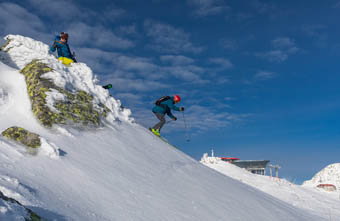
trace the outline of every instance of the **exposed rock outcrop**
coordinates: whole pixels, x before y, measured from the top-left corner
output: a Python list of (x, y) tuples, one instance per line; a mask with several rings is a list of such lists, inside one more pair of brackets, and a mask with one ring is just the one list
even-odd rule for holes
[(2, 136), (3, 136), (11, 140), (13, 140), (22, 144), (28, 147), (33, 148), (37, 148), (41, 146), (41, 143), (40, 136), (37, 134), (30, 132), (23, 128), (17, 127), (11, 127), (2, 132)]
[[(106, 117), (111, 110), (101, 103), (95, 102), (92, 95), (82, 90), (74, 90), (70, 91), (64, 88), (57, 86), (51, 79), (42, 77), (45, 74), (54, 71), (49, 65), (40, 61), (39, 59), (34, 59), (29, 63), (27, 64), (19, 71), (24, 75), (30, 100), (31, 100), (32, 110), (34, 114), (43, 126), (50, 128), (55, 124), (60, 124), (74, 126), (84, 126), (97, 127), (101, 126), (101, 117)], [(15, 47), (20, 47), (21, 45), (17, 43), (9, 46), (12, 40), (11, 38), (7, 38), (6, 43), (1, 48), (2, 51), (8, 53)], [(50, 92), (56, 94), (63, 99), (54, 100), (52, 104), (48, 104), (47, 100)]]
[(21, 203), (14, 199), (6, 196), (0, 191), (0, 199), (1, 199), (9, 203), (14, 204), (18, 206), (23, 208), (27, 213), (27, 217), (23, 217), (28, 221), (39, 221), (43, 219), (31, 210), (32, 209), (27, 208), (21, 204)]
[(0, 47), (0, 51), (8, 52), (10, 49), (10, 48), (5, 49), (10, 42), (10, 41), (8, 38), (5, 43)]
[[(100, 116), (105, 117), (109, 109), (102, 105), (103, 109), (95, 108), (93, 104), (93, 97), (84, 91), (78, 90), (75, 92), (70, 92), (55, 85), (52, 80), (41, 77), (44, 74), (52, 71), (52, 69), (45, 64), (38, 61), (38, 60), (34, 60), (19, 72), (25, 76), (28, 93), (31, 101), (33, 113), (44, 126), (51, 127), (55, 124), (80, 124), (84, 126), (100, 126)], [(51, 92), (53, 90), (58, 92), (65, 98), (62, 100), (58, 100), (54, 105), (56, 111), (52, 111), (46, 102), (47, 92)]]

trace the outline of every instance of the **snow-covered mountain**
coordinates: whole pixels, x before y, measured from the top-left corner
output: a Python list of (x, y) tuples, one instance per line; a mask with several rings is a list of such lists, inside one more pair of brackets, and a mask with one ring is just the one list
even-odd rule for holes
[(337, 192), (330, 193), (315, 187), (317, 185), (313, 185), (313, 187), (296, 185), (284, 179), (278, 179), (267, 176), (253, 174), (248, 171), (230, 163), (223, 161), (218, 157), (209, 157), (206, 153), (202, 158), (200, 162), (205, 165), (219, 172), (235, 179), (273, 196), (287, 203), (302, 209), (306, 209), (312, 213), (320, 216), (327, 220), (340, 220), (340, 202), (339, 193)]
[[(121, 107), (120, 102), (112, 97), (99, 85), (91, 70), (84, 63), (76, 63), (67, 68), (48, 52), (48, 46), (40, 42), (26, 37), (10, 35), (6, 44), (0, 53), (0, 131), (3, 135), (0, 139), (0, 220), (39, 220), (37, 216), (50, 220), (166, 220), (172, 221), (177, 220), (254, 220), (269, 221), (278, 220), (317, 221), (325, 219), (317, 214), (295, 207), (245, 184), (208, 168), (156, 137), (143, 127), (133, 122), (130, 110)], [(28, 147), (24, 146), (28, 133), (38, 138), (37, 147)], [(2, 132), (8, 129), (13, 133)]]
[(329, 165), (320, 171), (310, 180), (304, 182), (303, 185), (308, 186), (316, 187), (317, 186), (320, 184), (331, 184), (335, 185), (337, 190), (340, 191), (340, 163), (335, 163), (330, 165)]

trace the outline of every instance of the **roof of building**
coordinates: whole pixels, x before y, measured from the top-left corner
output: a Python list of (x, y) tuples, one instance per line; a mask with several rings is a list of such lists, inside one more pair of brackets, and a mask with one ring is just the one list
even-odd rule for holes
[(320, 184), (316, 187), (320, 187), (329, 186), (335, 187), (335, 185), (331, 184)]
[(238, 160), (236, 161), (232, 161), (232, 163), (242, 168), (253, 169), (262, 169), (266, 168), (267, 163), (271, 161), (268, 160)]
[(230, 157), (219, 157), (223, 160), (240, 160), (240, 158)]

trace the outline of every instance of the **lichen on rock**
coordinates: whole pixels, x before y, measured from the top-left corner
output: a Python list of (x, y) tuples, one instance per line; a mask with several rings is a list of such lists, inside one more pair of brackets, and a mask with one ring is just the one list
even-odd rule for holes
[(51, 127), (55, 123), (58, 116), (49, 109), (46, 105), (46, 92), (49, 91), (49, 88), (55, 88), (55, 86), (51, 80), (41, 78), (41, 74), (42, 75), (53, 70), (43, 63), (38, 62), (38, 60), (34, 60), (19, 72), (25, 76), (27, 86), (27, 90), (31, 101), (32, 109), (33, 113), (44, 126)]
[[(57, 86), (49, 79), (43, 78), (42, 75), (54, 70), (38, 60), (34, 60), (20, 71), (25, 77), (28, 93), (31, 101), (33, 113), (45, 127), (51, 127), (55, 124), (69, 124), (75, 125), (80, 124), (84, 126), (100, 126), (101, 122), (100, 117), (105, 116), (109, 109), (104, 107), (104, 105), (97, 105), (100, 107), (95, 109), (93, 102), (93, 96), (85, 91), (79, 90), (72, 92)], [(56, 112), (51, 110), (46, 103), (47, 92), (51, 91), (52, 88), (63, 94), (66, 99), (56, 101), (55, 106)]]
[(11, 127), (6, 130), (2, 132), (2, 136), (6, 137), (7, 138), (18, 142), (28, 147), (33, 148), (37, 148), (41, 146), (41, 143), (40, 136), (37, 134), (30, 132), (27, 130), (23, 128), (13, 126), (15, 127)]

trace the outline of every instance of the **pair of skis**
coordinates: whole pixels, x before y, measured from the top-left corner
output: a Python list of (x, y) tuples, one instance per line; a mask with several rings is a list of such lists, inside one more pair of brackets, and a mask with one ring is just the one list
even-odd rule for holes
[(170, 143), (169, 142), (168, 140), (163, 137), (157, 135), (152, 132), (151, 128), (149, 128), (150, 132), (154, 135), (159, 138), (163, 141), (171, 146), (176, 149), (180, 150), (181, 149), (177, 147)]
[(152, 128), (149, 128), (149, 129), (151, 133), (159, 138), (165, 142), (169, 144), (169, 142), (163, 137), (159, 136), (154, 133), (153, 134)]

